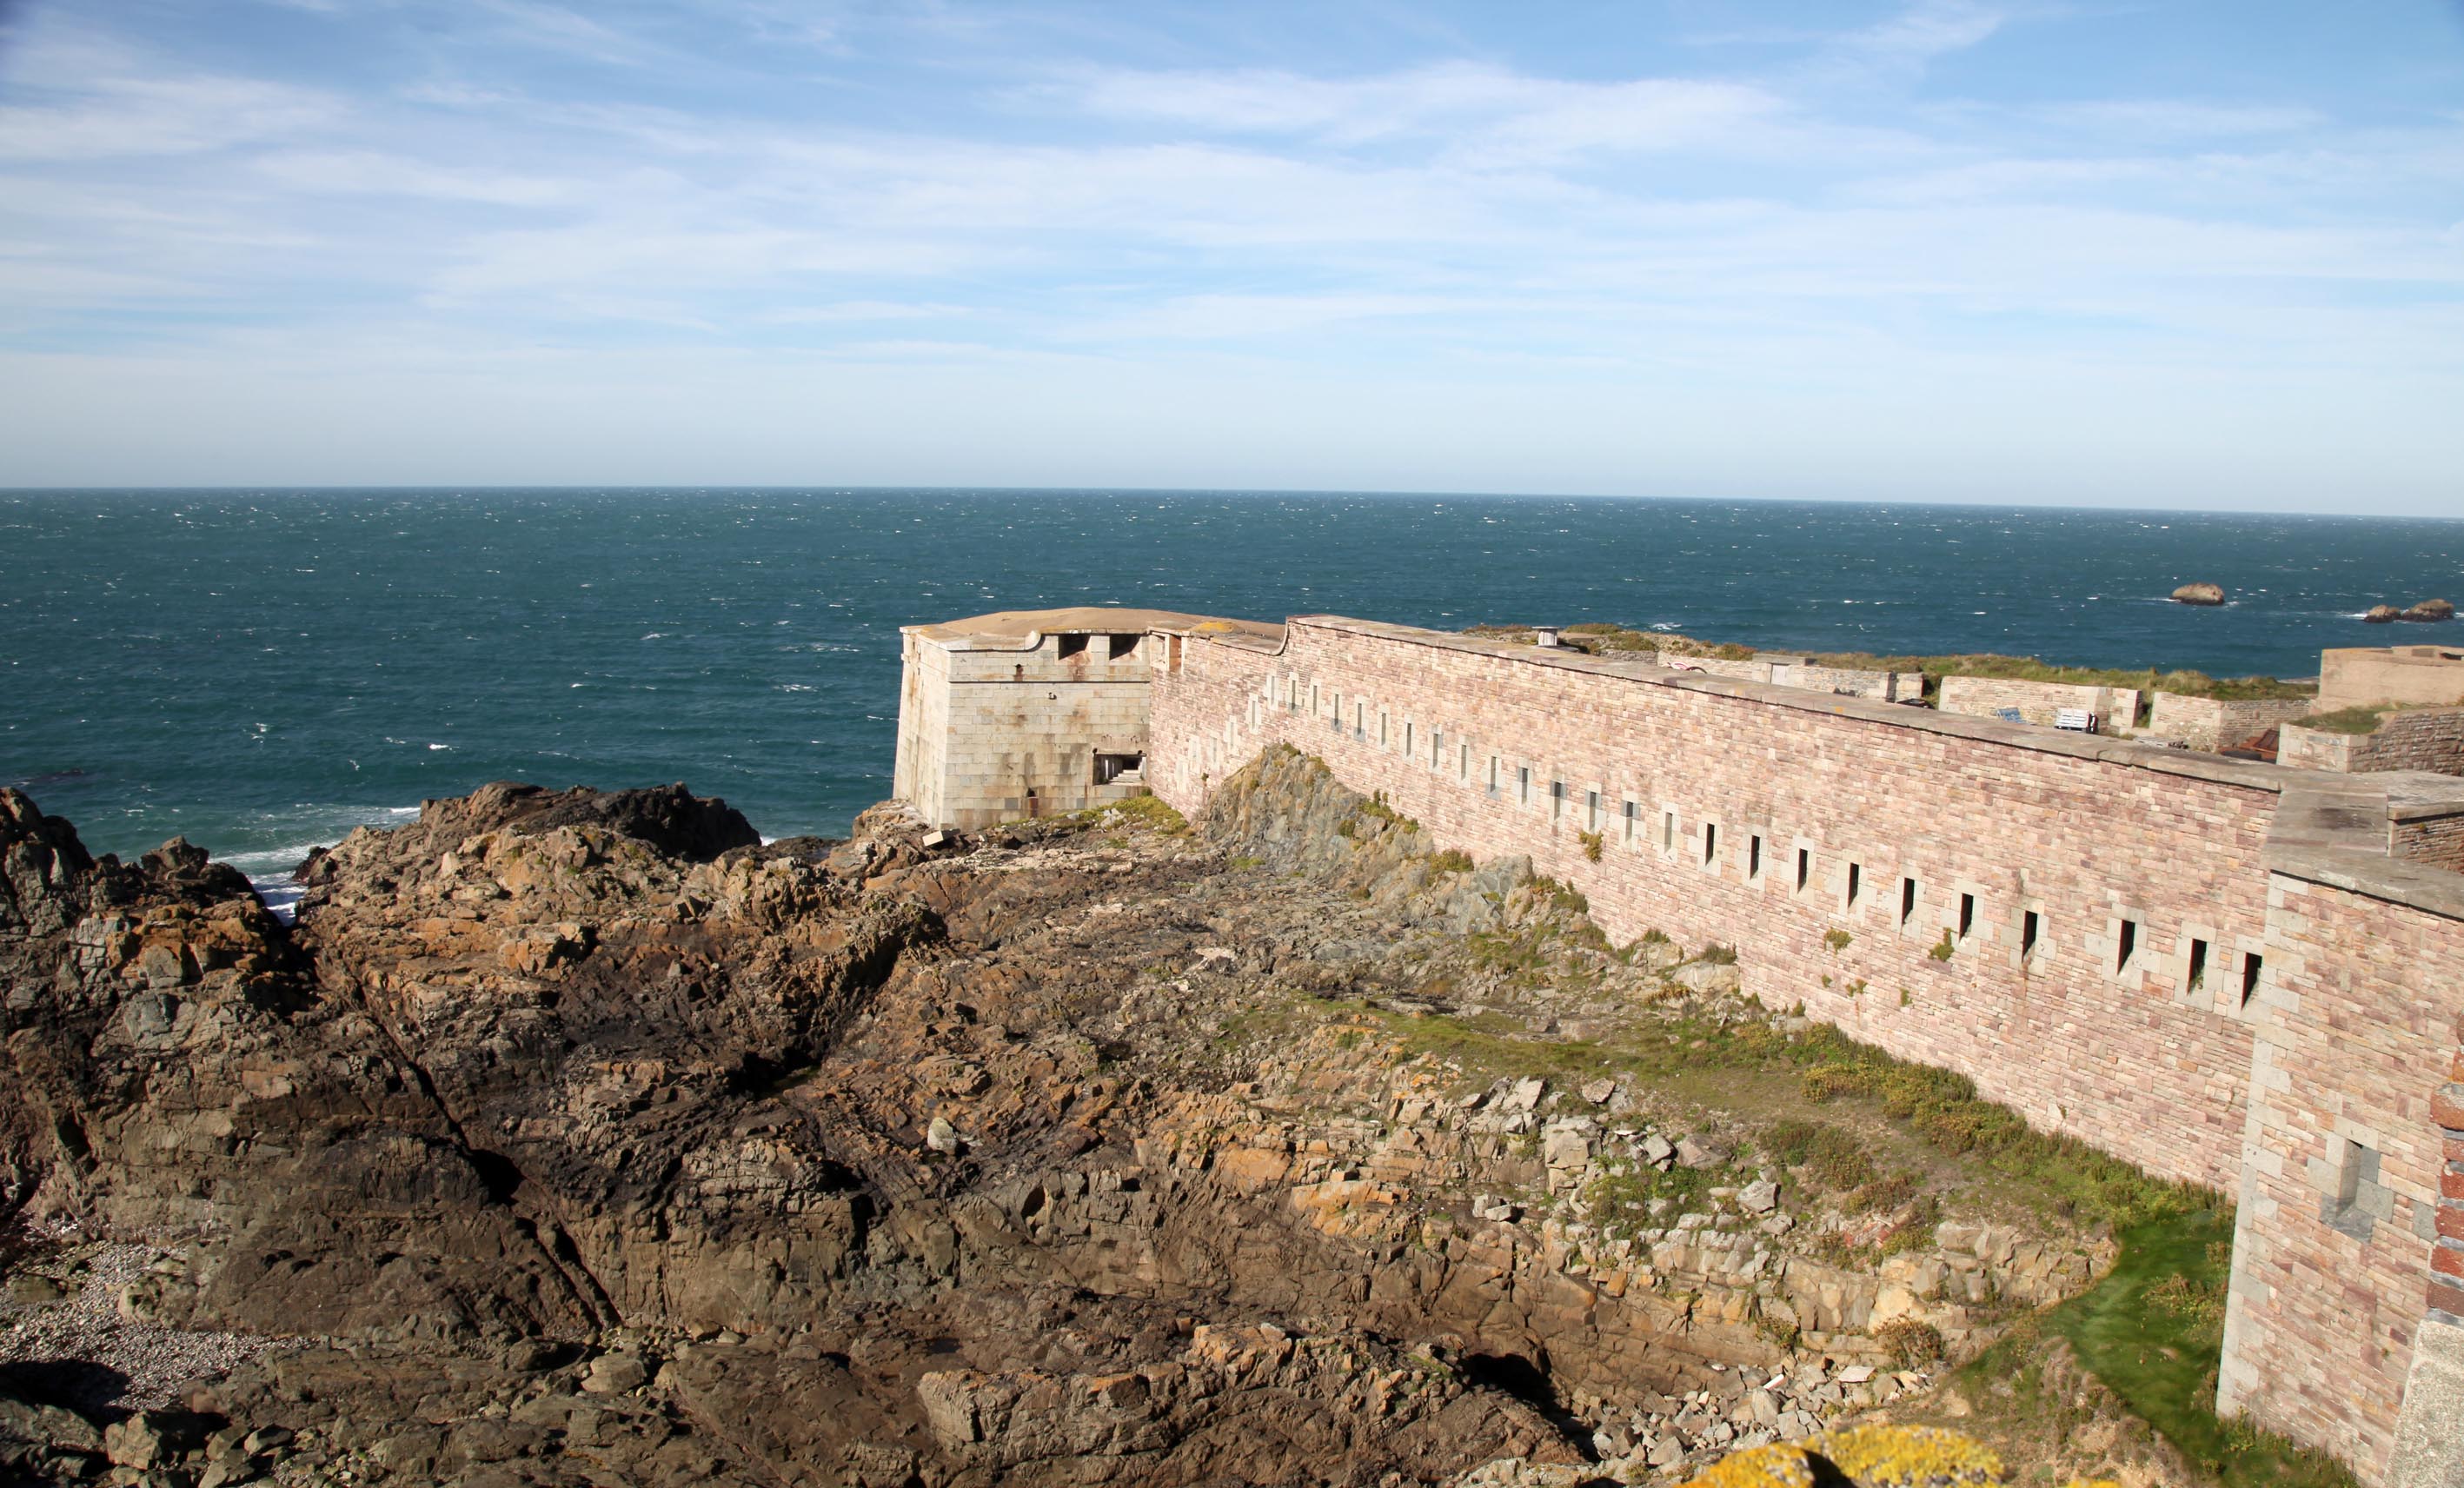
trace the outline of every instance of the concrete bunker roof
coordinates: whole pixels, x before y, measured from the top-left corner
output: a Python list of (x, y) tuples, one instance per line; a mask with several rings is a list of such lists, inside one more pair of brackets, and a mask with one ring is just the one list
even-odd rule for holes
[(1082, 606), (1036, 610), (999, 611), (973, 617), (901, 628), (935, 643), (965, 648), (1011, 648), (1054, 633), (1142, 634), (1152, 630), (1207, 635), (1220, 639), (1246, 638), (1279, 642), (1284, 628), (1279, 624), (1143, 608)]

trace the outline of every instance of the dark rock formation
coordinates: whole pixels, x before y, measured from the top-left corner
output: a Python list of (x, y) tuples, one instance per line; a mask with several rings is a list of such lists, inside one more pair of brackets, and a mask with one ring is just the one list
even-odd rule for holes
[(2174, 602), (2198, 606), (2214, 606), (2226, 603), (2226, 592), (2218, 585), (2209, 582), (2193, 582), (2181, 585), (2172, 592), (2170, 598)]
[(2424, 623), (2445, 622), (2453, 619), (2456, 607), (2445, 599), (2431, 599), (2411, 605), (2402, 612), (2401, 619), (2406, 622)]
[(2366, 624), (2391, 624), (2402, 618), (2403, 612), (2393, 605), (2381, 603), (2370, 607), (2362, 617)]
[[(1635, 1166), (1683, 1161), (1630, 1083), (1475, 1076), (1312, 1010), (1482, 996), (1483, 1017), (1589, 1030), (1733, 988), (1735, 970), (1648, 944), (1611, 955), (1562, 892), (1513, 862), (1474, 867), (1287, 751), (1227, 782), (1203, 831), (1177, 836), (1068, 821), (928, 836), (897, 810), (868, 812), (853, 842), (760, 844), (738, 814), (675, 788), (609, 794), (495, 784), (390, 831), (361, 830), (307, 865), (297, 926), (275, 921), (238, 874), (177, 842), (131, 865), (86, 854), (68, 825), (0, 791), (0, 1217), (125, 1250), (106, 1310), (168, 1338), (252, 1335), (193, 1383), (88, 1417), (0, 1380), (0, 1469), (66, 1481), (114, 1465), (225, 1484), (293, 1468), (384, 1483), (780, 1482), (897, 1485), (1441, 1482), (1494, 1457), (1573, 1463), (1598, 1423), (1639, 1452), (1706, 1452), (1723, 1411), (1679, 1399), (1692, 1389), (1739, 1393), (1780, 1323), (1843, 1360), (1883, 1357), (1860, 1331), (1885, 1290), (1957, 1340), (1988, 1299), (2048, 1300), (2086, 1280), (2088, 1254), (1944, 1224), (1943, 1254), (1895, 1280), (1808, 1257), (1769, 1270), (1790, 1220), (1771, 1172), (1694, 1223), (1628, 1239), (1617, 1280), (1570, 1270), (1567, 1232), (1517, 1224), (1528, 1203), (1577, 1214), (1588, 1188)], [(1582, 958), (1577, 998), (1548, 1003), (1510, 937)], [(1880, 1398), (1853, 1378), (1790, 1406), (1791, 1420)], [(1669, 1127), (1699, 1155), (1742, 1148), (1698, 1126)], [(64, 1305), (48, 1277), (7, 1307)], [(50, 1354), (55, 1377), (100, 1355)]]

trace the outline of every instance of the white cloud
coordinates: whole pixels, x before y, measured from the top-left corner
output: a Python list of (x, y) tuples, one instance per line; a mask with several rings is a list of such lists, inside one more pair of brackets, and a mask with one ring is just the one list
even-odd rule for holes
[[(1867, 439), (1837, 410), (1891, 396), (1961, 405), (2015, 449), (2018, 412), (2046, 399), (2130, 422), (2162, 370), (2186, 404), (2260, 398), (2297, 427), (2302, 399), (2343, 406), (2359, 384), (2410, 407), (2405, 378), (2459, 395), (2459, 226), (2424, 208), (2464, 183), (2464, 133), (2451, 121), (2352, 127), (2305, 101), (2084, 98), (2056, 104), (1897, 98), (1892, 80), (2000, 33), (2002, 11), (1922, 4), (1859, 33), (1765, 40), (1803, 52), (1748, 72), (1574, 77), (1470, 58), (1309, 73), (1272, 66), (1158, 67), (1041, 53), (890, 107), (810, 79), (698, 98), (658, 65), (659, 85), (576, 88), (571, 78), (666, 55), (693, 27), (637, 33), (537, 0), (487, 0), (473, 27), (385, 85), (341, 91), (208, 70), (111, 33), (51, 30), (36, 53), (48, 89), (15, 86), (0, 133), (0, 331), (26, 344), (76, 345), (89, 315), (128, 351), (77, 365), (121, 364), (165, 406), (180, 378), (228, 379), (278, 405), (296, 379), (341, 427), (367, 429), (406, 379), (435, 379), (565, 409), (585, 388), (607, 408), (668, 397), (785, 463), (792, 452), (715, 404), (777, 408), (762, 380), (869, 410), (854, 449), (912, 427), (874, 391), (849, 394), (853, 365), (917, 398), (1013, 397), (1079, 430), (1070, 395), (1139, 407), (1203, 394), (1259, 427), (1356, 423), (1401, 449), (1405, 389), (1463, 419), (1514, 410), (1474, 485), (1606, 457), (1615, 438), (1564, 422), (1646, 403), (1684, 427), (1661, 431), (1702, 470), (1769, 405), (1851, 448)], [(738, 13), (709, 0), (690, 19), (854, 77), (876, 35), (831, 15), (810, 35), (774, 0)], [(1151, 413), (1231, 478), (1249, 454), (1165, 408)], [(408, 402), (517, 448), (474, 395)], [(218, 433), (169, 414), (165, 448), (238, 461)], [(514, 30), (522, 48), (595, 64), (543, 67), (468, 41)], [(1877, 427), (1913, 440), (1945, 417), (1881, 410)], [(1360, 454), (1316, 444), (1329, 484)], [(32, 384), (46, 359), (18, 356), (7, 385)], [(1068, 435), (1019, 431), (1047, 452)]]

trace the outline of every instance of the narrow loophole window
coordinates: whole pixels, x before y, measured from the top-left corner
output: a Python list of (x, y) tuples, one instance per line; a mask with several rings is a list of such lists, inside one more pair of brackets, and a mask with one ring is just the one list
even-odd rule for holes
[(1861, 897), (1861, 865), (1853, 862), (1846, 866), (1846, 908), (1853, 912), (1859, 908)]
[(1748, 876), (1749, 880), (1759, 880), (1763, 870), (1763, 839), (1759, 834), (1749, 835), (1748, 861)]
[(1957, 930), (1958, 937), (1963, 940), (1969, 938), (1973, 930), (1975, 911), (1975, 896), (1971, 893), (1962, 893), (1960, 897)]
[(2256, 953), (2250, 953), (2244, 958), (2241, 990), (2241, 1004), (2247, 1008), (2259, 987), (2262, 969), (2262, 957)]
[(1904, 927), (1914, 923), (1919, 900), (1919, 884), (1914, 878), (1903, 878), (1900, 911), (1900, 923)]
[(2023, 961), (2033, 956), (2037, 945), (2041, 929), (2041, 918), (2038, 911), (2029, 909), (2023, 913), (2020, 954)]
[(1586, 831), (1597, 832), (1601, 828), (1602, 807), (1601, 799), (1598, 791), (1588, 791), (1586, 799)]
[(1676, 830), (1676, 818), (1673, 811), (1663, 811), (1663, 837), (1662, 845), (1663, 851), (1673, 852), (1675, 847)]
[(1811, 885), (1811, 853), (1809, 849), (1799, 848), (1796, 853), (1795, 881), (1795, 887), (1798, 892), (1804, 892)]
[(2186, 990), (2195, 993), (2204, 989), (2210, 949), (2207, 940), (2194, 938), (2190, 941), (2187, 968)]
[(1715, 864), (1717, 860), (1718, 828), (1716, 823), (1707, 822), (1704, 823), (1703, 846), (1703, 864), (1707, 866)]
[(1518, 800), (1523, 803), (1529, 803), (1530, 799), (1530, 785), (1531, 774), (1529, 767), (1518, 767)]
[(1623, 840), (1631, 844), (1636, 841), (1639, 830), (1639, 810), (1638, 802), (1628, 800), (1623, 803), (1622, 813), (1623, 819)]
[(2140, 927), (2136, 920), (2123, 919), (2120, 923), (2116, 966), (2116, 971), (2125, 971), (2129, 969), (2137, 951)]

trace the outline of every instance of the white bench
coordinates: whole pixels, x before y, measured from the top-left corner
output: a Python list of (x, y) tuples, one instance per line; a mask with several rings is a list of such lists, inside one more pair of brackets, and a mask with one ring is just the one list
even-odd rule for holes
[(2086, 709), (2062, 709), (2057, 711), (2055, 726), (2058, 730), (2094, 733), (2098, 732), (2098, 718)]

